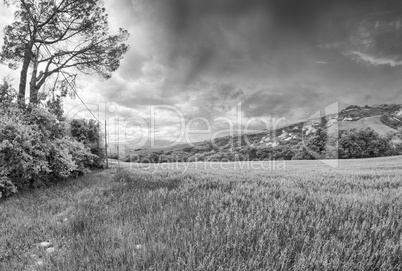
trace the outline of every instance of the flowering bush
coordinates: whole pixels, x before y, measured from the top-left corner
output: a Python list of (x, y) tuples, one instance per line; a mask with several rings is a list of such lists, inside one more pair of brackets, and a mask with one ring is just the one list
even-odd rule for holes
[(34, 186), (39, 186), (53, 180), (58, 180), (84, 173), (85, 167), (91, 164), (96, 157), (90, 153), (90, 150), (81, 143), (71, 138), (64, 136), (63, 126), (58, 122), (53, 114), (47, 112), (43, 109), (36, 108), (32, 109), (19, 109), (16, 107), (9, 107), (0, 111), (0, 198), (16, 193), (19, 189), (30, 188)]
[(9, 196), (13, 194), (17, 193), (17, 188), (10, 179), (4, 176), (0, 176), (0, 198)]
[[(35, 180), (39, 180), (41, 176), (50, 172), (48, 165), (46, 152), (48, 151), (48, 145), (44, 144), (44, 136), (36, 129), (35, 125), (27, 125), (23, 119), (14, 110), (9, 114), (5, 114), (0, 117), (0, 178), (9, 180), (18, 188), (26, 187), (28, 185), (32, 186)], [(3, 193), (8, 193), (7, 191), (3, 191)]]
[(70, 123), (69, 131), (74, 139), (82, 143), (89, 148), (94, 158), (91, 162), (86, 164), (88, 166), (92, 168), (103, 168), (105, 159), (104, 150), (101, 146), (103, 145), (102, 138), (100, 135), (100, 131), (99, 126), (97, 122), (93, 120), (79, 119), (72, 119)]
[(92, 154), (89, 148), (84, 145), (83, 143), (79, 142), (74, 139), (70, 138), (63, 138), (62, 140), (62, 144), (67, 148), (68, 148), (70, 154), (71, 154), (73, 161), (76, 166), (76, 168), (72, 173), (78, 174), (80, 175), (84, 174), (85, 170), (85, 168), (90, 167), (91, 167), (94, 162), (98, 157), (97, 156)]

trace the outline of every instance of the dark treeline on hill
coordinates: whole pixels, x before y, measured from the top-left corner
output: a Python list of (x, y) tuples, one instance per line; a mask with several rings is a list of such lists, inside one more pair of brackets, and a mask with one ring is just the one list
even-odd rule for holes
[(269, 160), (301, 160), (324, 159), (335, 159), (370, 158), (402, 155), (402, 133), (381, 137), (373, 130), (368, 128), (364, 130), (351, 129), (340, 131), (338, 143), (328, 140), (326, 132), (322, 129), (304, 142), (297, 139), (292, 140), (275, 147), (253, 147), (244, 145), (233, 147), (229, 140), (225, 139), (215, 141), (217, 147), (214, 147), (212, 143), (194, 147), (190, 147), (179, 150), (156, 151), (152, 152), (133, 154), (124, 158), (126, 162), (152, 163), (195, 162), (207, 161), (211, 162), (240, 161), (247, 161), (256, 160), (260, 161)]
[(11, 86), (5, 79), (0, 86), (0, 198), (11, 195), (20, 190), (49, 185), (51, 183), (84, 174), (88, 169), (103, 168), (104, 159), (101, 140), (99, 136), (99, 128), (94, 121), (78, 120), (69, 120), (63, 117), (63, 111), (60, 103), (55, 100), (42, 105), (32, 106), (22, 106), (18, 104), (16, 91)]
[(360, 107), (355, 105), (346, 108), (337, 114), (323, 117), (319, 119), (311, 120), (285, 127), (275, 131), (231, 137), (216, 138), (212, 141), (206, 141), (195, 146), (190, 146), (179, 149), (158, 150), (147, 152), (134, 152), (123, 159), (128, 162), (155, 163), (176, 162), (215, 161), (280, 160), (338, 159), (367, 158), (402, 155), (402, 105), (382, 105), (375, 107), (364, 106)]

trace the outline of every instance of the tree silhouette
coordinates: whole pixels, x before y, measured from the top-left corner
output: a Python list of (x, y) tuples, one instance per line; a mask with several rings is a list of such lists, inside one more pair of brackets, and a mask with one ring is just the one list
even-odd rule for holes
[(13, 23), (4, 28), (4, 44), (0, 56), (0, 62), (7, 64), (12, 70), (21, 67), (18, 101), (24, 102), (27, 83), (28, 69), (31, 68), (31, 76), (29, 85), (30, 95), (30, 104), (38, 104), (38, 92), (48, 79), (54, 76), (62, 74), (64, 82), (70, 83), (70, 80), (75, 80), (77, 71), (87, 74), (97, 74), (106, 79), (110, 78), (112, 73), (119, 67), (120, 61), (129, 48), (124, 42), (128, 39), (129, 34), (126, 30), (120, 29), (117, 34), (111, 35), (108, 28), (108, 16), (101, 0), (5, 0), (4, 2), (17, 8)]

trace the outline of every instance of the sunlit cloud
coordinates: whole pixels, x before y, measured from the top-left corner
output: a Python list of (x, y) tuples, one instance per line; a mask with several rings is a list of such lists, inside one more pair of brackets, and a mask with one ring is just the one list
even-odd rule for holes
[[(336, 101), (343, 106), (350, 104), (383, 103), (399, 101), (401, 80), (398, 74), (402, 64), (402, 52), (400, 48), (402, 33), (402, 6), (396, 1), (353, 0), (347, 1), (311, 0), (255, 1), (233, 0), (229, 1), (138, 0), (128, 0), (116, 1), (106, 0), (105, 5), (109, 14), (110, 29), (114, 31), (121, 26), (130, 32), (130, 50), (121, 62), (121, 66), (108, 81), (101, 81), (95, 76), (79, 76), (77, 91), (84, 102), (96, 108), (99, 103), (103, 108), (113, 104), (118, 110), (109, 113), (110, 118), (119, 117), (126, 119), (137, 116), (150, 123), (152, 105), (168, 105), (177, 108), (183, 115), (186, 122), (197, 116), (213, 121), (214, 117), (226, 117), (238, 122), (238, 105), (242, 107), (240, 115), (245, 120), (255, 117), (283, 117), (288, 120), (308, 118), (309, 114)], [(156, 125), (158, 137), (170, 140), (177, 135), (176, 125), (181, 121), (178, 117), (161, 114)], [(64, 102), (65, 111), (70, 112), (72, 108), (84, 108), (80, 115), (89, 118), (93, 117), (77, 99), (66, 98)], [(12, 21), (12, 10), (3, 7), (0, 2), (0, 29)], [(9, 70), (5, 65), (0, 65), (0, 76), (9, 75), (14, 78), (14, 86), (18, 85), (19, 71)], [(138, 130), (129, 128), (133, 138), (139, 137)], [(0, 30), (0, 39), (4, 33)]]

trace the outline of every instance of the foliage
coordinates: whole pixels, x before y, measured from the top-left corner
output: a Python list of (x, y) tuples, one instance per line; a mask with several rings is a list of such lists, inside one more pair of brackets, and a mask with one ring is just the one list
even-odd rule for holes
[(91, 150), (91, 153), (97, 157), (90, 163), (85, 164), (87, 165), (91, 165), (91, 167), (100, 168), (104, 167), (104, 151), (102, 139), (98, 123), (94, 120), (79, 119), (75, 119), (70, 122), (70, 131), (73, 138), (82, 143)]
[(36, 126), (40, 133), (44, 135), (44, 140), (48, 141), (49, 140), (51, 141), (55, 139), (59, 139), (63, 137), (65, 133), (63, 123), (60, 122), (55, 115), (41, 108), (33, 107), (28, 107), (25, 111), (21, 111), (27, 124)]
[(392, 135), (389, 135), (388, 138), (389, 141), (392, 149), (393, 155), (402, 155), (402, 131), (401, 131), (397, 133)]
[(297, 151), (292, 158), (294, 160), (301, 160), (320, 159), (324, 159), (328, 146), (328, 138), (327, 131), (321, 127), (317, 129), (317, 133), (306, 139), (306, 142), (303, 142), (297, 146)]
[(0, 176), (0, 199), (6, 197), (10, 196), (18, 192), (18, 188), (17, 187), (8, 177), (4, 176)]
[(128, 38), (128, 31), (121, 29), (117, 35), (110, 35), (108, 29), (108, 18), (102, 1), (84, 0), (80, 1), (70, 0), (7, 0), (6, 3), (13, 5), (16, 9), (14, 21), (4, 29), (4, 44), (0, 57), (0, 61), (8, 64), (10, 68), (16, 69), (22, 63), (19, 93), (19, 100), (23, 102), (25, 95), (25, 90), (27, 82), (28, 68), (31, 67), (32, 74), (30, 81), (30, 102), (34, 104), (38, 103), (38, 92), (45, 83), (54, 76), (57, 82), (60, 72), (64, 75), (60, 83), (65, 85), (74, 84), (76, 73), (67, 72), (71, 68), (86, 74), (95, 73), (106, 79), (110, 78), (112, 73), (119, 67), (121, 59), (128, 49), (128, 45), (124, 43)]
[(17, 96), (15, 91), (11, 84), (11, 80), (8, 78), (3, 78), (3, 82), (0, 85), (0, 106), (4, 108), (7, 107), (9, 107), (15, 100)]
[(70, 138), (63, 138), (65, 139), (59, 143), (66, 145), (65, 146), (69, 151), (71, 155), (73, 161), (76, 166), (75, 174), (81, 175), (85, 173), (85, 168), (89, 168), (88, 167), (92, 168), (97, 166), (97, 165), (96, 161), (100, 158), (98, 156), (92, 153), (91, 153), (90, 149), (83, 144), (82, 143)]
[(99, 126), (95, 120), (77, 119), (73, 119), (70, 123), (71, 134), (74, 138), (80, 142), (81, 142), (86, 145), (96, 145), (99, 143), (100, 137), (99, 138), (100, 131)]
[(52, 171), (52, 176), (55, 178), (67, 178), (71, 176), (83, 175), (85, 172), (85, 168), (92, 167), (93, 163), (98, 157), (90, 153), (88, 148), (81, 143), (66, 137), (57, 140), (51, 145), (51, 149), (49, 155), (50, 167)]
[(267, 146), (255, 147), (249, 146), (242, 142), (244, 146), (232, 144), (237, 140), (226, 139), (228, 138), (218, 140), (218, 144), (211, 150), (203, 145), (176, 150), (140, 152), (125, 158), (126, 161), (145, 163), (156, 163), (198, 161), (250, 161), (257, 160), (261, 161), (268, 160), (301, 160), (324, 159), (336, 159), (365, 158), (389, 156), (402, 154), (401, 150), (402, 146), (400, 133), (383, 138), (370, 128), (363, 130), (352, 129), (339, 131), (339, 137), (329, 132), (320, 126), (314, 134), (307, 136), (303, 139), (293, 139), (287, 142), (283, 141), (277, 146)]
[(46, 108), (48, 108), (48, 111), (56, 116), (57, 120), (60, 121), (64, 121), (65, 119), (63, 116), (64, 112), (62, 102), (62, 97), (60, 96), (58, 96), (54, 99), (48, 100), (46, 103)]
[(9, 179), (19, 189), (30, 185), (32, 186), (35, 181), (40, 181), (41, 175), (50, 173), (50, 170), (47, 161), (46, 153), (49, 145), (45, 143), (45, 136), (39, 132), (36, 125), (29, 125), (18, 112), (14, 111), (13, 112), (0, 116), (0, 177)]
[(392, 154), (390, 151), (391, 147), (388, 140), (385, 138), (380, 137), (377, 133), (370, 129), (362, 130), (351, 129), (349, 130), (341, 130), (340, 134), (339, 143), (339, 158), (347, 159), (350, 158), (364, 158), (379, 157), (386, 156)]
[(54, 115), (43, 109), (35, 108), (20, 109), (15, 106), (0, 109), (0, 192), (1, 196), (8, 196), (15, 193), (19, 190), (47, 184), (51, 181), (55, 181), (80, 174), (83, 174), (85, 168), (93, 164), (93, 160), (97, 159), (83, 144), (65, 136), (65, 132), (62, 123), (59, 122)]

